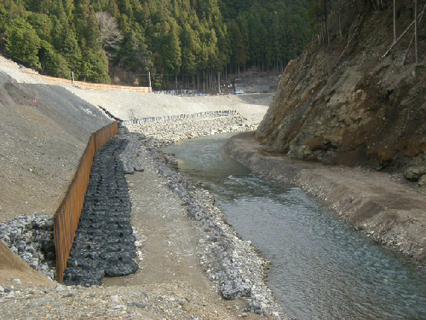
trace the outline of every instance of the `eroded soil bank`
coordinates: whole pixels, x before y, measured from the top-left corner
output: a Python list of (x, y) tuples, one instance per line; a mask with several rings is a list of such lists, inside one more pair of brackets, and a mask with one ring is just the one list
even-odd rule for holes
[(426, 266), (426, 216), (424, 210), (426, 206), (426, 199), (424, 193), (414, 189), (397, 175), (391, 175), (358, 168), (351, 168), (340, 166), (328, 166), (312, 162), (301, 161), (290, 159), (266, 146), (260, 145), (256, 140), (253, 133), (242, 133), (233, 137), (226, 146), (226, 151), (236, 160), (245, 165), (256, 173), (278, 181), (295, 183), (312, 195), (324, 201), (327, 205), (355, 228), (364, 232), (378, 242), (394, 248), (412, 258), (421, 266)]

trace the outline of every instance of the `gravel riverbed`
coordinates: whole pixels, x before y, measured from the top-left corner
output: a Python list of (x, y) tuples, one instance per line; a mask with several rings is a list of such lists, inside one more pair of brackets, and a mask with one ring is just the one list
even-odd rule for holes
[[(250, 243), (241, 241), (227, 224), (210, 194), (173, 170), (174, 158), (159, 152), (158, 148), (178, 140), (217, 133), (247, 131), (257, 127), (272, 100), (272, 95), (246, 95), (195, 97), (181, 97), (123, 92), (107, 92), (52, 85), (23, 71), (17, 64), (0, 56), (0, 158), (2, 165), (0, 173), (0, 199), (0, 234), (11, 250), (0, 240), (0, 314), (2, 319), (100, 319), (266, 319), (287, 318), (276, 304), (263, 280), (269, 263), (257, 255)], [(109, 114), (124, 120), (136, 120), (148, 117), (163, 117), (224, 110), (236, 110), (236, 114), (128, 125), (129, 133), (123, 134), (131, 147), (120, 156), (126, 175), (132, 207), (131, 222), (135, 240), (137, 272), (126, 277), (104, 278), (102, 284), (89, 287), (60, 285), (41, 273), (54, 277), (52, 259), (43, 252), (51, 252), (51, 220), (67, 189), (90, 134), (111, 121)], [(386, 175), (342, 167), (327, 168), (304, 162), (294, 162), (253, 142), (245, 148), (246, 140), (231, 145), (237, 159), (258, 173), (282, 181), (291, 180), (322, 200), (345, 219), (380, 242), (395, 244), (401, 251), (412, 254), (425, 261), (425, 197)], [(380, 208), (382, 212), (373, 216), (365, 215), (367, 208)], [(21, 260), (12, 252), (21, 252)], [(137, 167), (142, 167), (144, 171), (133, 171)], [(382, 219), (383, 215), (397, 220)]]
[[(9, 187), (1, 189), (0, 205), (1, 233), (7, 244), (27, 261), (22, 260), (0, 241), (0, 310), (2, 319), (80, 318), (135, 319), (247, 319), (284, 318), (263, 281), (268, 263), (257, 256), (250, 244), (239, 240), (223, 219), (212, 198), (206, 191), (191, 184), (165, 165), (165, 161), (174, 164), (171, 158), (154, 149), (180, 139), (222, 132), (243, 131), (253, 128), (260, 122), (272, 98), (270, 94), (231, 96), (181, 97), (123, 92), (107, 92), (53, 85), (22, 71), (30, 71), (0, 56), (0, 104), (1, 122), (0, 157), (2, 161), (0, 183)], [(138, 270), (133, 274), (123, 277), (103, 278), (100, 286), (60, 285), (41, 273), (54, 277), (54, 260), (42, 252), (41, 247), (48, 249), (50, 239), (42, 235), (51, 235), (52, 216), (58, 207), (71, 180), (90, 133), (111, 122), (110, 115), (125, 120), (136, 120), (148, 117), (168, 117), (177, 121), (152, 123), (148, 127), (134, 126), (131, 133), (120, 136), (129, 143), (120, 156), (126, 175), (131, 205), (131, 220)], [(196, 113), (211, 114), (202, 118), (176, 120), (176, 116)], [(220, 117), (210, 115), (233, 109), (237, 113)], [(25, 237), (15, 241), (9, 236), (15, 233)], [(38, 267), (39, 273), (30, 266)]]
[[(187, 280), (183, 282), (175, 280), (157, 285), (156, 291), (146, 289), (154, 284), (146, 283), (142, 286), (116, 285), (112, 279), (106, 279), (106, 284), (99, 286), (99, 280), (87, 281), (88, 284), (98, 284), (90, 287), (57, 285), (55, 289), (39, 290), (22, 286), (19, 279), (14, 279), (15, 286), (0, 288), (0, 308), (10, 310), (5, 314), (5, 318), (26, 318), (30, 313), (37, 317), (60, 317), (66, 315), (77, 318), (83, 315), (90, 318), (108, 317), (127, 318), (206, 319), (258, 318), (287, 319), (264, 282), (270, 264), (258, 255), (250, 242), (242, 241), (225, 221), (223, 214), (215, 204), (215, 200), (207, 191), (196, 185), (174, 170), (177, 162), (172, 155), (164, 154), (159, 148), (184, 138), (200, 136), (222, 132), (244, 131), (256, 124), (239, 115), (209, 117), (202, 119), (186, 119), (174, 120), (173, 124), (165, 122), (129, 126), (130, 132), (124, 127), (116, 138), (126, 142), (125, 150), (118, 155), (128, 179), (133, 179), (129, 186), (131, 198), (133, 193), (146, 193), (149, 197), (149, 191), (138, 188), (139, 181), (133, 180), (138, 174), (141, 181), (149, 176), (156, 177), (154, 181), (156, 191), (162, 200), (172, 197), (176, 198), (170, 205), (184, 210), (184, 223), (189, 225), (193, 237), (189, 240), (195, 247), (192, 253), (196, 260), (190, 268), (196, 269), (199, 274), (190, 278), (201, 278), (208, 290)], [(147, 258), (150, 254), (147, 243), (150, 237), (143, 229), (150, 223), (142, 222), (142, 227), (138, 228), (133, 226), (137, 264), (143, 270)], [(22, 248), (15, 250), (23, 257), (34, 248), (35, 256), (43, 256), (38, 248), (44, 247), (34, 237), (30, 237), (26, 243), (21, 243)], [(173, 239), (168, 245), (174, 247), (175, 260), (186, 259), (188, 242)], [(3, 224), (1, 237), (13, 240), (12, 225), (18, 224), (14, 219), (14, 223)], [(50, 260), (46, 274), (52, 276), (54, 266)], [(50, 225), (51, 217), (47, 216), (42, 218), (45, 224)], [(134, 277), (144, 277), (139, 270)], [(123, 285), (128, 281), (124, 278), (119, 278)], [(172, 252), (164, 260), (172, 259)], [(165, 216), (165, 211), (156, 213)], [(145, 131), (152, 136), (141, 134)], [(25, 221), (32, 218), (26, 215)], [(139, 209), (132, 207), (132, 212)], [(96, 256), (102, 260), (101, 255)], [(172, 221), (176, 223), (176, 217)]]

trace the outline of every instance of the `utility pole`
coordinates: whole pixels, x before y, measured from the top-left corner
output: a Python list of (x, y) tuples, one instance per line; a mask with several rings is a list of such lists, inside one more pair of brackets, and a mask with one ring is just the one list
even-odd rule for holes
[(221, 90), (220, 77), (220, 70), (218, 73), (218, 93), (221, 94)]
[(148, 75), (148, 82), (149, 92), (152, 92), (151, 83), (151, 75), (149, 70)]

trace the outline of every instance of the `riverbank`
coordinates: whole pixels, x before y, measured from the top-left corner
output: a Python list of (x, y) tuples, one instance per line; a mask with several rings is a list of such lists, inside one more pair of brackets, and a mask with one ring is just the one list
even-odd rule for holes
[[(258, 295), (257, 281), (261, 282), (268, 263), (253, 255), (251, 244), (238, 240), (216, 210), (213, 199), (201, 189), (186, 183), (183, 177), (171, 177), (167, 170), (165, 179), (159, 173), (157, 163), (172, 162), (172, 158), (155, 155), (151, 150), (177, 140), (222, 132), (237, 132), (255, 128), (268, 107), (260, 95), (182, 98), (163, 95), (109, 93), (39, 84), (26, 75), (21, 78), (16, 67), (11, 73), (14, 77), (0, 77), (1, 92), (0, 105), (2, 124), (0, 128), (2, 169), (0, 183), (9, 187), (1, 190), (0, 204), (1, 222), (6, 222), (21, 214), (54, 214), (72, 177), (92, 127), (111, 121), (98, 105), (116, 117), (126, 120), (208, 111), (237, 110), (237, 115), (153, 123), (146, 127), (139, 125), (128, 127), (135, 132), (147, 132), (162, 140), (153, 139), (139, 152), (138, 159), (145, 170), (127, 176), (133, 210), (132, 223), (137, 240), (139, 272), (134, 275), (123, 278), (106, 279), (101, 287), (84, 288), (76, 286), (64, 287), (35, 272), (0, 243), (0, 309), (5, 319), (16, 319), (30, 317), (84, 318), (169, 319), (234, 319), (238, 318), (259, 319), (268, 317), (246, 311), (272, 311), (270, 318), (275, 318), (278, 311), (268, 307), (268, 303), (273, 304), (273, 298), (256, 297), (265, 304), (248, 302), (245, 297), (235, 300), (224, 300), (220, 293), (220, 283), (248, 266), (256, 266), (255, 281), (241, 273), (238, 279), (239, 295), (244, 294), (248, 279), (254, 287), (253, 294)], [(347, 168), (332, 169), (303, 162), (296, 163), (287, 159), (285, 166), (274, 163), (281, 161), (277, 154), (255, 147), (253, 152), (240, 152), (248, 162), (264, 156), (263, 164), (257, 161), (257, 171), (279, 179), (298, 179), (306, 188), (330, 205), (342, 205), (340, 212), (346, 213), (344, 204), (365, 205), (363, 201), (373, 194), (380, 198), (380, 190), (360, 188), (369, 181), (369, 172), (357, 173)], [(421, 231), (426, 229), (414, 219), (399, 225), (402, 244), (409, 246), (402, 228), (417, 227)], [(191, 215), (206, 222), (207, 227), (198, 221), (188, 219), (187, 206), (188, 195), (188, 191), (201, 207), (192, 206)], [(421, 199), (414, 198), (399, 206), (404, 208), (424, 204)], [(224, 258), (225, 266), (211, 261), (215, 252)], [(232, 286), (224, 286), (224, 294), (230, 296), (235, 294)], [(400, 195), (395, 193), (387, 201), (392, 204)], [(246, 142), (240, 141), (233, 149), (239, 150)], [(357, 181), (357, 189), (346, 189)], [(216, 220), (208, 219), (211, 209)], [(223, 229), (230, 235), (223, 238)], [(378, 188), (386, 187), (386, 180)], [(356, 192), (352, 201), (351, 192)], [(261, 291), (268, 294), (264, 286)]]
[[(160, 175), (151, 151), (154, 146), (165, 145), (162, 141), (150, 139), (150, 145), (141, 149), (137, 159), (145, 170), (127, 176), (132, 207), (132, 224), (136, 237), (138, 272), (131, 276), (104, 280), (103, 286), (86, 287), (61, 285), (36, 272), (0, 241), (0, 309), (3, 319), (50, 318), (169, 319), (265, 319), (286, 318), (276, 306), (263, 280), (268, 263), (257, 256), (248, 242), (238, 240), (221, 217), (208, 193), (187, 183), (182, 179), (170, 181), (171, 173), (165, 178)], [(96, 91), (50, 85), (21, 72), (18, 65), (0, 56), (0, 157), (1, 161), (0, 184), (7, 187), (0, 190), (0, 223), (7, 223), (19, 216), (45, 215), (52, 217), (60, 203), (72, 178), (90, 134), (112, 120), (104, 110), (116, 117), (125, 120), (213, 111), (236, 110), (237, 114), (231, 117), (197, 119), (197, 125), (190, 126), (191, 121), (184, 121), (194, 136), (221, 130), (247, 130), (251, 125), (256, 126), (267, 109), (271, 95), (200, 97), (182, 97), (129, 93)], [(191, 205), (193, 217), (202, 217), (202, 222), (188, 219), (188, 203), (180, 198), (177, 191), (197, 199), (197, 206)], [(181, 190), (181, 182), (191, 189)], [(171, 123), (165, 123), (165, 128), (171, 128)], [(176, 128), (175, 133), (183, 131)], [(163, 130), (158, 126), (155, 131)]]
[(248, 167), (254, 172), (261, 175), (278, 181), (294, 183), (312, 195), (322, 200), (329, 207), (356, 229), (362, 231), (377, 242), (391, 247), (411, 258), (422, 267), (426, 267), (426, 215), (424, 209), (426, 205), (426, 199), (424, 191), (416, 190), (410, 186), (408, 182), (400, 176), (381, 173), (359, 168), (352, 168), (340, 166), (328, 166), (312, 162), (300, 161), (288, 158), (257, 142), (253, 133), (243, 133), (232, 138), (226, 147), (227, 152), (236, 160)]
[[(90, 318), (147, 319), (287, 319), (275, 302), (270, 291), (264, 283), (265, 272), (268, 267), (268, 262), (259, 257), (250, 243), (240, 240), (224, 220), (223, 215), (214, 204), (214, 200), (208, 192), (195, 186), (166, 164), (173, 164), (173, 157), (162, 153), (152, 147), (162, 142), (135, 134), (118, 137), (139, 141), (137, 160), (144, 169), (126, 176), (129, 185), (132, 214), (131, 221), (136, 239), (138, 271), (130, 276), (103, 279), (102, 286), (89, 287), (54, 285), (54, 282), (41, 279), (36, 283), (26, 277), (15, 278), (0, 291), (0, 308), (4, 319), (24, 319), (30, 316), (40, 318), (65, 316), (69, 319)], [(17, 277), (16, 272), (9, 277)]]

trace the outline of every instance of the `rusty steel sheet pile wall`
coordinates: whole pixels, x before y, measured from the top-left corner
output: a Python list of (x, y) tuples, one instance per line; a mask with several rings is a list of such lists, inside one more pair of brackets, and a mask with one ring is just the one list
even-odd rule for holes
[(116, 135), (118, 127), (117, 121), (102, 128), (91, 135), (86, 148), (82, 156), (74, 177), (61, 204), (55, 214), (54, 219), (54, 235), (56, 259), (57, 282), (63, 281), (63, 273), (66, 268), (69, 255), (75, 236), (84, 202), (84, 198), (88, 187), (93, 160), (96, 151), (111, 138)]

